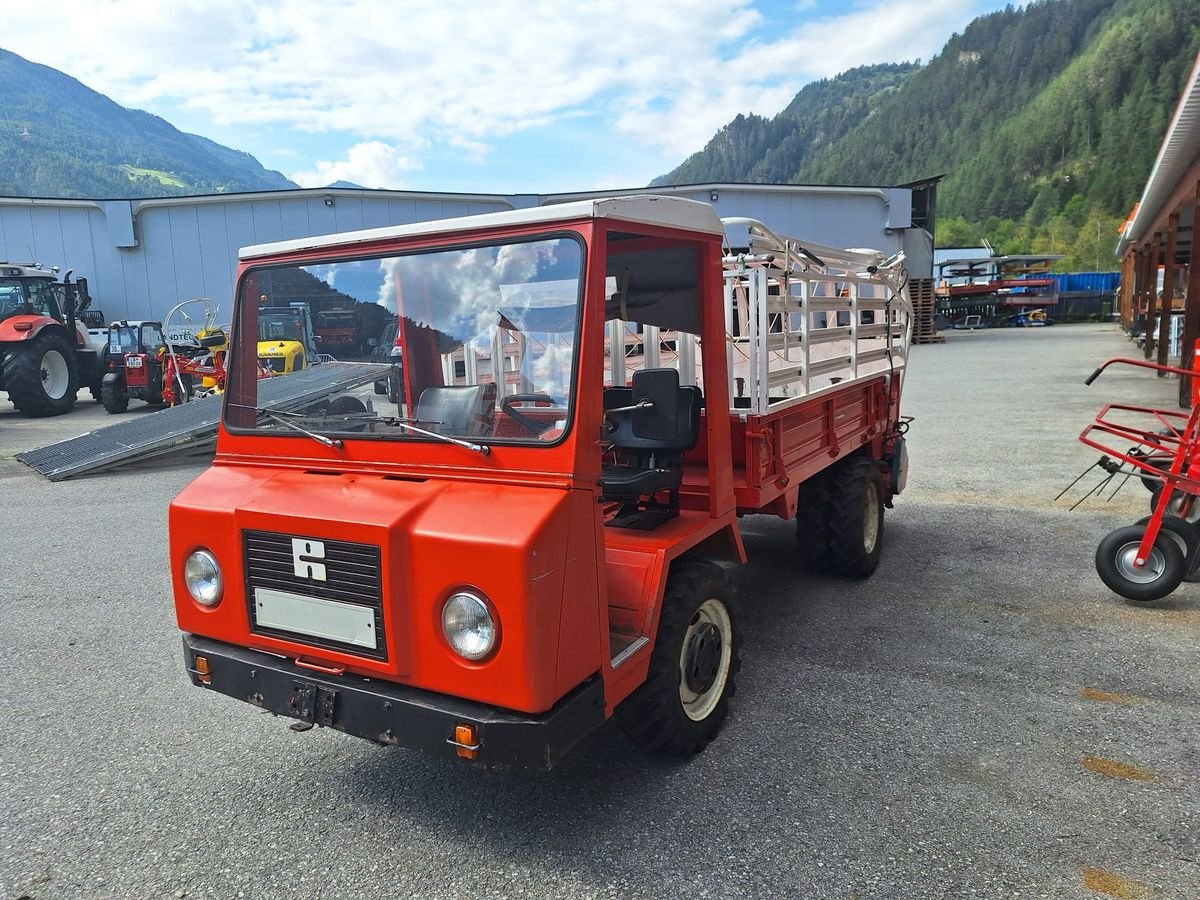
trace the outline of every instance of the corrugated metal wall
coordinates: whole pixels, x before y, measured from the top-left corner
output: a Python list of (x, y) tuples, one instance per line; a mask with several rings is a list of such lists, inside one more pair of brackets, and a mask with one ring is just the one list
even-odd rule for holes
[[(159, 318), (181, 299), (208, 296), (226, 305), (232, 294), (239, 247), (306, 236), (505, 210), (512, 206), (502, 200), (408, 198), (389, 194), (361, 197), (327, 193), (295, 192), (294, 198), (268, 195), (261, 199), (232, 195), (226, 200), (116, 202), (97, 204), (64, 201), (0, 202), (0, 261), (34, 261), (70, 269), (88, 278), (94, 306), (103, 310), (108, 318)], [(131, 230), (135, 246), (117, 246)]]
[[(206, 295), (226, 305), (232, 295), (237, 256), (240, 247), (292, 238), (432, 220), (632, 191), (547, 195), (437, 195), (384, 191), (330, 189), (141, 201), (85, 201), (0, 198), (0, 261), (33, 261), (69, 268), (88, 278), (94, 305), (111, 318), (160, 318), (179, 300)], [(834, 247), (870, 247), (890, 254), (904, 248), (914, 277), (928, 276), (932, 254), (928, 233), (911, 225), (911, 190), (900, 188), (855, 188), (769, 187), (716, 185), (666, 189), (662, 192), (712, 203), (720, 216), (751, 216), (782, 234)]]

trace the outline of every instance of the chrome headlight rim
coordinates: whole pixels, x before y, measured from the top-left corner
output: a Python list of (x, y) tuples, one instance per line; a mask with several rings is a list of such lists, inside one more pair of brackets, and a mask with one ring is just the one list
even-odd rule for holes
[(185, 560), (183, 568), (183, 580), (188, 593), (195, 602), (206, 609), (211, 609), (219, 604), (223, 596), (223, 574), (216, 558), (212, 551), (204, 547), (199, 547), (192, 551)]
[(442, 605), (440, 619), (443, 637), (456, 657), (467, 662), (476, 663), (485, 661), (494, 654), (499, 643), (499, 619), (487, 597), (479, 590), (463, 587), (451, 592)]

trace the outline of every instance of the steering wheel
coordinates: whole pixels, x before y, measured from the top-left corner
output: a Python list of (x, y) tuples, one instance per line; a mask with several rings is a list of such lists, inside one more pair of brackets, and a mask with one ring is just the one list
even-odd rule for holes
[(500, 408), (502, 412), (535, 435), (539, 435), (553, 426), (553, 422), (547, 422), (531, 418), (513, 408), (513, 404), (526, 402), (535, 403), (547, 403), (553, 406), (555, 398), (543, 393), (511, 394), (504, 396), (500, 403)]

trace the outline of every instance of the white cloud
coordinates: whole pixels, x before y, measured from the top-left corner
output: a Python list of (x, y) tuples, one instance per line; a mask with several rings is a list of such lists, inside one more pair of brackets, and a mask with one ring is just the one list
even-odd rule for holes
[(290, 177), (302, 187), (321, 187), (340, 180), (349, 181), (367, 188), (384, 188), (397, 189), (403, 187), (403, 173), (419, 167), (410, 159), (400, 155), (394, 147), (379, 141), (368, 141), (351, 146), (344, 159), (336, 161), (318, 160), (312, 170), (293, 172)]
[[(218, 128), (280, 126), (312, 133), (348, 133), (361, 141), (340, 161), (324, 161), (298, 176), (394, 184), (416, 154), (442, 151), (476, 162), (486, 156), (490, 141), (584, 112), (599, 116), (599, 141), (621, 135), (657, 152), (683, 158), (740, 111), (773, 115), (808, 81), (860, 64), (929, 56), (976, 12), (960, 0), (867, 0), (824, 18), (805, 1), (760, 13), (767, 0), (594, 0), (565, 4), (552, 0), (499, 0), (450, 4), (437, 0), (345, 0), (332, 6), (325, 0), (172, 0), (45, 1), (6, 10), (4, 45), (24, 56), (62, 69), (126, 105), (161, 108), (177, 104), (206, 115)], [(46, 21), (55, 22), (55, 41), (46, 41)]]

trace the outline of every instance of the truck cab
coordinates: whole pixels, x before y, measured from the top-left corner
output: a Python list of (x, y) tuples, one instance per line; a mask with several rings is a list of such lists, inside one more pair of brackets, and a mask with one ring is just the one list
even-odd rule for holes
[[(777, 257), (746, 250), (730, 278), (725, 227), (708, 204), (665, 197), (625, 197), (307, 239), (242, 250), (226, 389), (214, 465), (177, 496), (170, 509), (170, 554), (175, 605), (192, 682), (314, 726), (487, 763), (550, 767), (590, 731), (616, 715), (632, 737), (650, 748), (687, 756), (713, 740), (726, 717), (739, 665), (740, 627), (726, 567), (746, 560), (737, 517), (750, 511), (797, 517), (802, 485), (843, 464), (859, 546), (837, 558), (874, 568), (886, 505), (900, 486), (899, 347), (905, 334), (903, 278), (879, 275), (882, 256), (856, 260), (800, 313), (809, 327), (819, 306), (830, 343), (854, 341), (850, 377), (841, 358), (807, 363), (818, 342), (804, 344), (804, 373), (775, 379), (738, 356), (786, 336), (794, 323), (772, 320), (768, 270)], [(396, 313), (403, 360), (401, 402), (374, 407), (373, 385), (391, 366), (369, 362), (322, 365), (338, 389), (321, 403), (299, 410), (273, 410), (262, 393), (255, 343), (263, 284), (279, 276), (347, 284)], [(806, 507), (815, 523), (830, 503), (815, 490)], [(831, 309), (849, 311), (849, 324), (840, 327)]]

